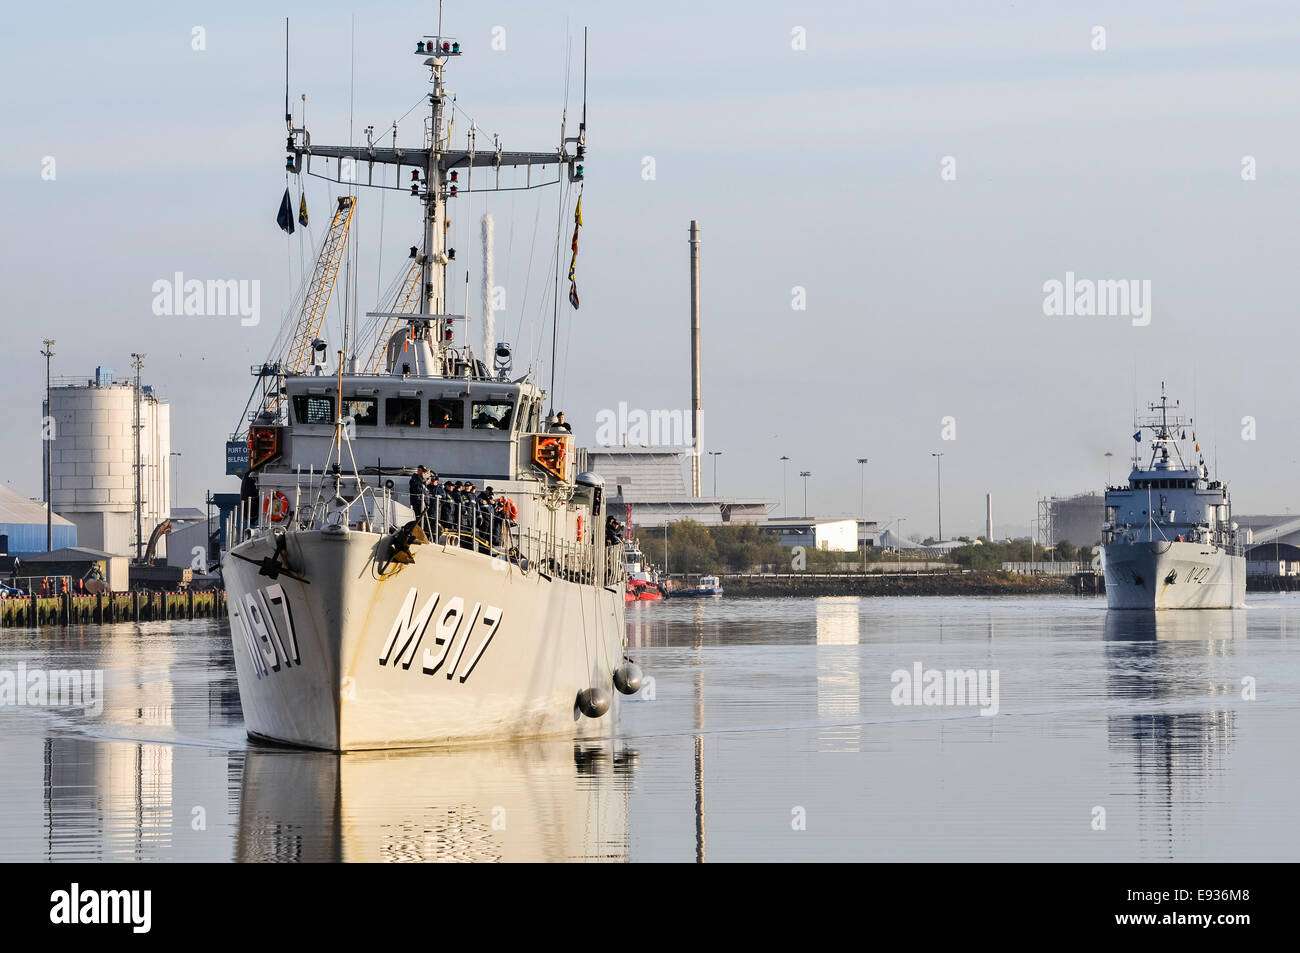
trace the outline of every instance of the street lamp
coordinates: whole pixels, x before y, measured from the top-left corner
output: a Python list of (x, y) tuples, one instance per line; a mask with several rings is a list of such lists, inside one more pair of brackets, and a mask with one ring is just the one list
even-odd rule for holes
[(901, 544), (902, 540), (901, 533), (901, 522), (905, 521), (906, 518), (901, 516), (896, 518), (896, 548), (899, 561), (899, 565), (901, 570), (901, 562), (902, 548)]
[(716, 457), (722, 455), (723, 451), (719, 450), (717, 451), (708, 451), (708, 454), (714, 458), (713, 462), (714, 478), (713, 494), (716, 499), (717, 495), (717, 462)]
[(788, 467), (787, 465), (790, 458), (784, 455), (779, 458), (783, 465), (783, 489), (782, 512), (782, 516), (788, 516), (787, 493), (788, 481), (787, 477)]
[(52, 552), (52, 441), (55, 435), (53, 428), (46, 429), (53, 419), (51, 399), (50, 372), (50, 360), (53, 355), (54, 339), (43, 339), (43, 349), (40, 353), (46, 358), (47, 371), (46, 413), (49, 420), (42, 422), (42, 435), (45, 451), (45, 500), (47, 515), (47, 552)]
[(808, 518), (807, 505), (807, 480), (812, 475), (810, 471), (800, 471), (800, 476), (804, 481), (804, 519)]
[(937, 472), (938, 512), (938, 542), (943, 543), (942, 524), (942, 501), (941, 478), (941, 459), (944, 454), (941, 452), (932, 452), (930, 455), (936, 459)]
[(1111, 486), (1111, 465), (1114, 454), (1108, 451), (1104, 453), (1104, 457), (1106, 458), (1108, 471), (1107, 482), (1107, 487)]
[(860, 517), (865, 521), (864, 484), (864, 465), (870, 461), (866, 458), (857, 458), (860, 470)]
[[(857, 462), (860, 470), (860, 518), (865, 524), (864, 465), (869, 462), (867, 458), (857, 458)], [(862, 531), (864, 527), (859, 527), (859, 547), (861, 551), (861, 559), (864, 572), (865, 570), (865, 544), (863, 540)]]

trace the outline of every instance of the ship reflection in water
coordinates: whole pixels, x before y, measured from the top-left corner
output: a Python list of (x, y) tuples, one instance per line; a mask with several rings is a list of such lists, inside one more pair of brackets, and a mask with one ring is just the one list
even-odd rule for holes
[(374, 862), (626, 860), (628, 855), (626, 783), (635, 766), (635, 753), (619, 743), (543, 742), (458, 749), (337, 754), (250, 747), (244, 756), (235, 858), (240, 861)]
[(1247, 609), (1183, 611), (1107, 611), (1105, 627), (1108, 693), (1113, 699), (1134, 703), (1132, 713), (1110, 714), (1107, 727), (1110, 747), (1131, 759), (1140, 797), (1147, 808), (1140, 816), (1142, 838), (1153, 845), (1164, 840), (1169, 858), (1178, 857), (1178, 839), (1194, 828), (1214, 829), (1214, 813), (1223, 809), (1206, 798), (1212, 779), (1230, 774), (1238, 720), (1237, 703), (1242, 702), (1241, 661), (1232, 644), (1247, 638)]
[[(0, 648), (0, 668), (102, 668), (105, 697), (99, 713), (26, 706), (0, 707), (0, 858), (7, 860), (404, 861), (843, 860), (1249, 860), (1294, 858), (1300, 851), (1300, 829), (1290, 819), (1300, 765), (1294, 757), (1294, 725), (1300, 716), (1300, 654), (1295, 652), (1295, 596), (1255, 596), (1248, 611), (1107, 612), (1101, 599), (729, 599), (634, 606), (628, 611), (628, 652), (647, 673), (647, 687), (624, 706), (620, 738), (602, 743), (555, 739), (441, 749), (328, 754), (249, 744), (245, 736), (224, 624), (183, 622), (10, 633)], [(899, 704), (892, 680), (918, 664), (926, 669), (998, 672), (997, 714), (987, 717), (974, 705)]]

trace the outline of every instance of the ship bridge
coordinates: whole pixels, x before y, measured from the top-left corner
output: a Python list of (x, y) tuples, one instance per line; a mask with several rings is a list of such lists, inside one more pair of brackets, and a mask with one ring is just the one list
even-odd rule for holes
[(1171, 468), (1156, 465), (1149, 469), (1135, 468), (1130, 474), (1127, 486), (1109, 487), (1105, 495), (1106, 515), (1103, 527), (1103, 542), (1117, 538), (1128, 538), (1209, 541), (1231, 533), (1230, 504), (1226, 487), (1220, 481), (1210, 481), (1204, 466)]

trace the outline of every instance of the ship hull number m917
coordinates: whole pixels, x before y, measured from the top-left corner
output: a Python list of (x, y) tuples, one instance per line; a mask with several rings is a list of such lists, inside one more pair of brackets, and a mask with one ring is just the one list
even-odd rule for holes
[[(448, 680), (458, 676), (462, 684), (469, 677), (501, 624), (502, 612), (498, 607), (476, 603), (466, 612), (464, 598), (457, 596), (450, 598), (439, 611), (440, 593), (433, 592), (417, 612), (418, 592), (413, 586), (409, 591), (379, 654), (379, 664), (410, 669), (427, 628), (436, 615), (432, 644), (423, 651), (421, 670), (428, 676), (444, 670)], [(475, 648), (466, 651), (472, 641)]]
[(250, 591), (230, 606), (231, 627), (237, 643), (242, 642), (252, 663), (253, 672), (258, 680), (300, 664), (299, 648), (291, 609), (282, 587), (278, 583), (262, 589)]

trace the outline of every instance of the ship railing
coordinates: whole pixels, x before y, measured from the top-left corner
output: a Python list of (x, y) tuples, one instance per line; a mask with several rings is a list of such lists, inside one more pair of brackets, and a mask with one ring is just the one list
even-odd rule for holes
[(556, 536), (550, 533), (534, 530), (520, 531), (518, 539), (521, 554), (542, 573), (548, 576), (582, 584), (595, 584), (595, 548), (588, 542), (580, 542)]
[(279, 530), (299, 529), (306, 530), (341, 524), (351, 529), (388, 533), (401, 525), (395, 500), (389, 488), (378, 489), (365, 483), (356, 475), (325, 474), (325, 481), (334, 480), (333, 497), (321, 492), (314, 500), (306, 501), (301, 483), (293, 488), (291, 497), (278, 487), (260, 488), (256, 496), (242, 499), (226, 522), (226, 538), (232, 544)]
[(615, 586), (625, 583), (627, 576), (627, 568), (623, 557), (624, 545), (621, 541), (605, 546), (605, 578), (604, 585), (609, 586)]
[(504, 516), (494, 507), (472, 500), (459, 500), (443, 496), (429, 498), (419, 517), (419, 524), (430, 541), (442, 546), (457, 546), (501, 558), (530, 570), (534, 568), (550, 577), (585, 584), (596, 584), (596, 552), (592, 543), (572, 540), (539, 530), (521, 528), (516, 521)]
[(476, 500), (470, 501), (441, 496), (432, 496), (427, 498), (417, 517), (419, 525), (430, 542), (445, 546), (457, 546), (519, 562), (521, 554), (517, 539), (517, 522), (499, 514), (495, 507), (485, 505)]
[[(453, 499), (446, 496), (429, 496), (416, 521), (431, 544), (456, 546), (497, 557), (556, 578), (588, 585), (617, 585), (626, 579), (622, 542), (604, 546), (603, 572), (598, 576), (595, 540), (577, 541), (539, 530), (521, 528), (516, 521), (502, 515), (496, 508), (474, 500)], [(227, 539), (236, 542), (284, 529), (306, 530), (341, 524), (351, 529), (381, 533), (394, 532), (403, 525), (391, 489), (362, 485), (350, 500), (342, 494), (350, 476), (340, 477), (339, 495), (332, 499), (320, 498), (303, 507), (300, 492), (295, 492), (295, 499), (276, 500), (274, 488), (259, 491), (257, 497), (245, 499), (227, 521)], [(276, 511), (283, 514), (279, 520), (270, 518)]]
[(1240, 540), (1240, 534), (1225, 530), (1208, 529), (1204, 523), (1188, 527), (1183, 524), (1165, 524), (1158, 521), (1138, 524), (1119, 524), (1102, 534), (1102, 543), (1176, 542), (1181, 541), (1196, 542), (1217, 547), (1229, 555), (1244, 555), (1246, 547)]

